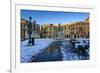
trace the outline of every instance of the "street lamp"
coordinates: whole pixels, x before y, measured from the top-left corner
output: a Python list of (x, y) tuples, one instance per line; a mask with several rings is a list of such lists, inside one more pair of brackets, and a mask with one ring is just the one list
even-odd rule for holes
[(29, 17), (28, 30), (29, 38), (28, 45), (32, 45), (32, 36), (31, 38), (32, 30), (32, 21), (31, 23), (32, 17)]
[(32, 38), (32, 45), (36, 44), (34, 42), (35, 30), (36, 21), (33, 21), (33, 28), (32, 28), (34, 36)]

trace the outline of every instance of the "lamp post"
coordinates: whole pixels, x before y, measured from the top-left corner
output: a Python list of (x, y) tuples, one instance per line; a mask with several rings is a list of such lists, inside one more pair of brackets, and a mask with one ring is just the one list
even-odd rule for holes
[(32, 38), (32, 45), (35, 45), (34, 40), (35, 33), (35, 29), (36, 21), (33, 21), (33, 28), (32, 28), (34, 36)]
[(31, 38), (32, 30), (32, 21), (31, 23), (32, 17), (29, 17), (28, 30), (29, 38), (28, 45), (32, 45), (32, 36)]

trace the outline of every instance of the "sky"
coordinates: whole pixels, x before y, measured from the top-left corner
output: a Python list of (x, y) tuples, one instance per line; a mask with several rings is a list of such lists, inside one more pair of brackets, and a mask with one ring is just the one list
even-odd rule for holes
[(59, 24), (59, 23), (63, 24), (75, 22), (83, 21), (87, 18), (89, 17), (89, 13), (77, 12), (67, 12), (53, 11), (46, 11), (32, 10), (21, 10), (21, 18), (28, 20), (29, 20), (30, 15), (32, 17), (32, 21), (34, 21), (35, 20), (37, 24), (41, 25), (44, 24)]

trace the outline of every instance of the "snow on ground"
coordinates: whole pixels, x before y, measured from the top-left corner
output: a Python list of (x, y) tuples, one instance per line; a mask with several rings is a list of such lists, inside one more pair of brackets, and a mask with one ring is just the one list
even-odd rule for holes
[(61, 51), (63, 55), (63, 61), (70, 60), (79, 60), (79, 58), (76, 54), (72, 52), (70, 47), (69, 46), (68, 40), (67, 42), (63, 42), (62, 45), (64, 46), (61, 46)]
[[(78, 55), (72, 52), (70, 47), (68, 46), (71, 45), (67, 42), (71, 39), (66, 39), (66, 41), (61, 44), (64, 46), (61, 46), (61, 51), (63, 55), (63, 59), (64, 61), (67, 60), (79, 60), (79, 57), (77, 56)], [(81, 39), (76, 39), (77, 42), (81, 42), (79, 43), (75, 43), (77, 44), (74, 46), (80, 45), (84, 45), (82, 46), (87, 45), (89, 45), (89, 39)], [(86, 41), (84, 42), (83, 40), (84, 40)]]
[(79, 60), (79, 58), (76, 54), (71, 52), (70, 49), (71, 48), (63, 49), (65, 48), (61, 48), (61, 51), (63, 55), (63, 61), (70, 60)]
[(21, 62), (23, 63), (27, 63), (30, 59), (31, 57), (41, 52), (51, 44), (54, 40), (52, 39), (35, 39), (35, 45), (31, 46), (27, 46), (28, 42), (28, 40), (22, 41), (21, 44)]

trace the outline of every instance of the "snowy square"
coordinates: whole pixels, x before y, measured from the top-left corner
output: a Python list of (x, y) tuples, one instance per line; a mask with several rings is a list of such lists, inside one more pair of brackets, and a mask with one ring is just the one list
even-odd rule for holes
[(20, 53), (21, 63), (28, 63), (41, 62), (58, 61), (74, 61), (85, 60), (89, 60), (90, 58), (90, 34), (90, 30), (89, 26), (90, 14), (87, 12), (71, 12), (55, 11), (51, 11), (33, 10), (29, 10), (21, 9), (21, 17), (20, 24), (21, 28), (20, 33), (21, 31), (21, 36), (20, 43), (21, 41)]

